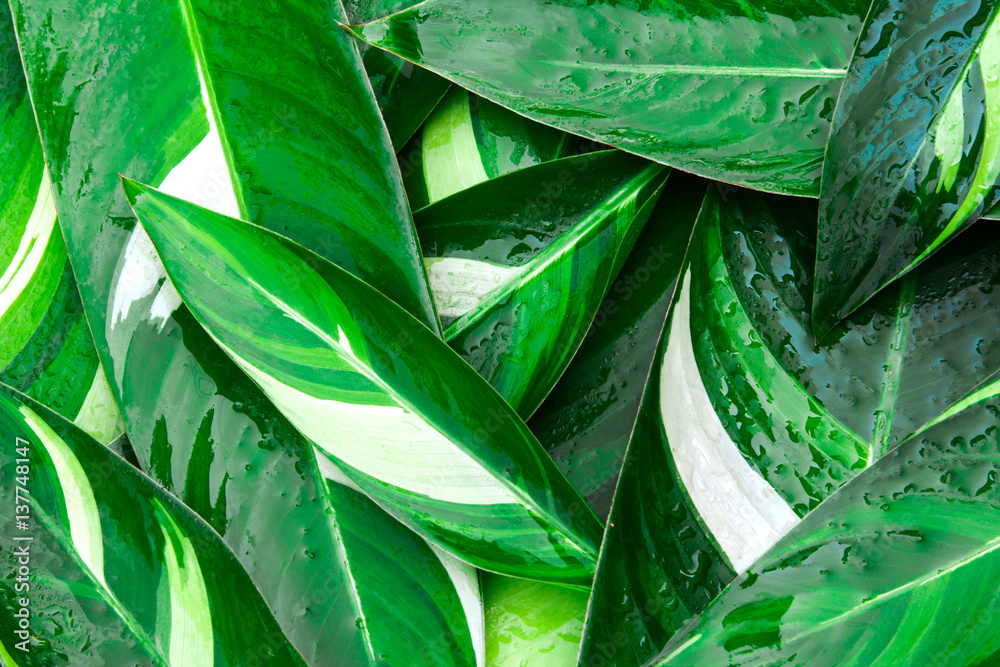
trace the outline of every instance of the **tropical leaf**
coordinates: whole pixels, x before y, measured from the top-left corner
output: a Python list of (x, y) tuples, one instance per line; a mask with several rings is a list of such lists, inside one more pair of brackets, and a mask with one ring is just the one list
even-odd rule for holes
[[(96, 36), (83, 51), (73, 42), (74, 26), (52, 34), (29, 21), (20, 27), (22, 44), (34, 33), (38, 52), (25, 48), (27, 63), (36, 63), (33, 98), (43, 109), (39, 116), (47, 152), (61, 156), (53, 180), (71, 191), (56, 196), (58, 207), (69, 213), (63, 220), (96, 340), (105, 358), (114, 395), (121, 406), (138, 464), (210, 523), (236, 552), (293, 643), (308, 660), (344, 665), (377, 664), (386, 654), (395, 660), (444, 665), (481, 663), (482, 617), (475, 580), (470, 583), (468, 568), (439, 555), (355, 491), (325, 481), (313, 451), (236, 366), (222, 353), (182, 305), (143, 229), (136, 224), (122, 192), (95, 177), (79, 191), (79, 174), (123, 170), (142, 173), (223, 210), (233, 210), (235, 199), (213, 176), (223, 152), (205, 157), (203, 138), (208, 131), (196, 71), (186, 65), (191, 57), (180, 14), (163, 7), (147, 16), (144, 4), (107, 13), (103, 4), (76, 7), (90, 16), (87, 24)], [(86, 76), (88, 58), (141, 34), (159, 46), (155, 60), (112, 58), (113, 68), (97, 79)], [(373, 549), (347, 534), (360, 531), (376, 524), (392, 559), (373, 558)], [(422, 652), (419, 643), (397, 643), (397, 639), (429, 632), (454, 635), (455, 644)], [(394, 603), (410, 615), (382, 614), (384, 588), (356, 586), (357, 580), (395, 584)], [(115, 90), (127, 90), (135, 105), (109, 112), (93, 100), (122, 98)], [(109, 118), (132, 129), (127, 141), (108, 140), (104, 127)], [(60, 80), (87, 94), (50, 107), (46, 100), (63, 99)], [(70, 121), (75, 129), (72, 144), (60, 129)], [(49, 78), (49, 56), (60, 62)], [(41, 8), (22, 7), (28, 20)], [(353, 170), (353, 157), (341, 164)], [(179, 64), (177, 73), (163, 63)]]
[(856, 665), (994, 665), (1000, 648), (1000, 637), (995, 620), (999, 608), (1000, 532), (995, 518), (1000, 500), (996, 483), (1000, 464), (996, 422), (1000, 409), (995, 383), (959, 412), (907, 440), (825, 501), (720, 595), (685, 633), (676, 637), (651, 665), (808, 665), (812, 667)]
[(3, 80), (7, 83), (0, 99), (0, 152), (6, 169), (0, 177), (0, 332), (0, 380), (22, 391), (76, 423), (105, 444), (122, 433), (123, 428), (86, 322), (57, 218), (49, 178), (47, 174), (22, 71), (9, 10), (6, 5), (0, 8), (0, 45)]
[[(578, 348), (613, 279), (642, 229), (658, 197), (664, 178), (664, 168), (618, 151), (605, 151), (550, 162), (487, 181), (422, 210), (415, 216), (437, 308), (446, 326), (445, 340), (494, 387), (523, 418), (531, 414), (554, 385)], [(545, 329), (534, 325), (539, 320), (550, 323)]]
[[(95, 217), (128, 217), (123, 199), (114, 200), (118, 172), (159, 184), (163, 189), (279, 231), (367, 280), (435, 329), (437, 324), (401, 182), (388, 138), (352, 38), (337, 27), (336, 20), (347, 20), (338, 1), (328, 8), (298, 0), (262, 5), (185, 0), (156, 8), (134, 0), (118, 0), (111, 6), (95, 0), (73, 0), (71, 14), (49, 17), (45, 8), (26, 0), (13, 3), (24, 59), (46, 153), (60, 157), (50, 163), (57, 207), (65, 214), (96, 206)], [(121, 58), (115, 50), (118, 43), (156, 44)], [(65, 231), (72, 256), (78, 255), (76, 222)], [(110, 146), (105, 135), (129, 131), (130, 140)], [(86, 172), (94, 174), (80, 192), (71, 191)], [(110, 62), (95, 78), (93, 62)], [(71, 121), (76, 142), (60, 129)], [(131, 95), (132, 104), (111, 104), (123, 95)], [(82, 40), (76, 35), (82, 22), (90, 26)]]
[[(126, 179), (125, 187), (134, 209), (152, 238), (175, 286), (206, 330), (306, 437), (384, 508), (413, 529), (474, 565), (502, 573), (585, 586), (591, 578), (601, 524), (556, 468), (512, 409), (434, 334), (367, 285), (304, 248), (269, 231), (196, 206)], [(251, 331), (241, 324), (249, 317), (263, 325)]]
[(417, 210), (489, 179), (564, 156), (574, 147), (568, 135), (549, 127), (532, 122), (502, 107), (459, 88), (454, 88), (441, 102), (425, 123), (420, 133), (402, 153), (420, 163), (420, 169), (411, 169), (404, 173), (404, 181), (411, 207)]
[(484, 573), (482, 577), (484, 601), (486, 605), (486, 643), (488, 667), (500, 667), (529, 665), (533, 667), (561, 667), (572, 664), (579, 650), (579, 641), (588, 596), (586, 592), (560, 586)]
[(896, 0), (877, 0), (866, 22), (835, 113), (824, 170), (813, 317), (820, 338), (837, 322), (894, 279), (905, 274), (972, 223), (1000, 197), (1000, 119), (995, 117), (1000, 104), (1000, 23), (994, 3), (979, 5), (959, 2), (913, 3)]
[(428, 68), (470, 90), (537, 121), (707, 177), (773, 191), (814, 196), (818, 193), (825, 144), (835, 103), (858, 32), (869, 5), (865, 0), (779, 5), (757, 2), (729, 5), (695, 2), (646, 3), (519, 0), (500, 5), (482, 0), (430, 0), (351, 30), (364, 41)]
[(642, 664), (707, 605), (718, 592), (840, 486), (916, 432), (958, 410), (1000, 376), (1000, 362), (992, 346), (1000, 326), (992, 295), (1000, 276), (1000, 248), (987, 229), (974, 233), (840, 325), (822, 346), (812, 339), (809, 319), (812, 236), (802, 221), (813, 219), (815, 205), (729, 189), (710, 196), (682, 286), (678, 292), (627, 455), (604, 542), (584, 642), (585, 657), (622, 631), (626, 637), (612, 664)]
[(600, 517), (607, 518), (625, 451), (638, 415), (639, 405), (683, 258), (705, 191), (705, 182), (676, 171), (672, 172), (657, 206), (591, 324), (583, 343), (557, 384), (527, 424), (564, 473)]
[[(401, 149), (420, 127), (451, 87), (451, 83), (438, 75), (393, 55), (359, 42), (358, 47), (382, 117), (386, 124), (392, 144), (397, 151)], [(415, 4), (412, 0), (402, 2), (378, 0), (347, 0), (343, 3), (349, 23), (356, 24), (378, 19)]]
[(208, 525), (147, 477), (68, 422), (27, 397), (0, 386), (0, 429), (5, 446), (0, 457), (9, 482), (0, 491), (3, 525), (17, 528), (10, 547), (2, 550), (0, 557), (5, 572), (16, 573), (22, 565), (26, 573), (6, 576), (0, 586), (5, 610), (0, 616), (0, 640), (8, 659), (15, 653), (18, 665), (87, 664), (198, 665), (305, 665), (301, 657), (290, 644), (235, 556)]

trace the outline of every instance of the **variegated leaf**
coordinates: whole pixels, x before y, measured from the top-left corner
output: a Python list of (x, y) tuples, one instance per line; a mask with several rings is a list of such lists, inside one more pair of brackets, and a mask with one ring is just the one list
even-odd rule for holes
[[(546, 455), (522, 421), (484, 381), (428, 329), (355, 277), (285, 238), (126, 180), (125, 189), (185, 302), (213, 338), (263, 390), (296, 427), (382, 507), (414, 529), (474, 565), (513, 575), (585, 586), (590, 582), (600, 523)], [(251, 329), (243, 325), (249, 317), (259, 325)]]

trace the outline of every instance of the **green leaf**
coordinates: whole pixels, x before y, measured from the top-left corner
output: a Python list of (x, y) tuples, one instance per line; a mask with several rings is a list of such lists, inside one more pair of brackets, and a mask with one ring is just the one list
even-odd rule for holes
[(50, 182), (43, 160), (8, 7), (0, 7), (0, 64), (6, 86), (0, 98), (0, 150), (5, 168), (0, 177), (0, 332), (0, 379), (68, 418), (106, 444), (123, 431), (118, 413), (86, 322), (56, 214)]
[[(1000, 104), (1000, 25), (994, 5), (954, 2), (916, 4), (899, 0), (878, 0), (867, 19), (836, 109), (824, 170), (816, 270), (816, 295), (813, 307), (815, 331), (821, 338), (833, 325), (895, 279), (909, 271), (970, 225), (1000, 197), (1000, 118), (995, 117)], [(920, 44), (918, 59), (913, 45)]]
[(351, 30), (365, 41), (428, 68), (470, 90), (537, 121), (707, 177), (779, 192), (816, 196), (831, 115), (868, 2), (843, 0), (781, 6), (756, 1), (726, 6), (702, 2), (685, 3), (593, 2), (518, 0), (499, 5), (485, 0), (430, 0)]
[[(592, 575), (600, 523), (542, 450), (523, 423), (502, 399), (434, 334), (366, 284), (285, 238), (125, 180), (127, 192), (185, 302), (209, 333), (306, 437), (384, 508), (413, 529), (471, 563), (503, 573), (586, 586)], [(251, 330), (242, 325), (249, 318), (261, 325)]]
[[(421, 126), (451, 87), (450, 82), (428, 70), (415, 66), (399, 57), (371, 47), (363, 42), (358, 42), (358, 47), (380, 111), (395, 150), (400, 150)], [(413, 0), (346, 0), (343, 4), (349, 23), (356, 24), (377, 19), (416, 4)]]
[[(363, 64), (367, 73), (382, 117), (386, 124), (392, 145), (397, 152), (403, 148), (449, 91), (452, 83), (426, 69), (420, 68), (401, 58), (375, 48), (365, 48), (362, 53)], [(362, 42), (360, 46), (369, 47)]]
[[(0, 561), (6, 572), (15, 573), (24, 564), (28, 574), (22, 578), (6, 577), (0, 587), (5, 609), (0, 616), (0, 638), (8, 654), (17, 654), (21, 665), (103, 664), (244, 665), (251, 664), (306, 665), (284, 636), (260, 595), (233, 554), (207, 524), (143, 474), (65, 420), (30, 399), (4, 387), (0, 389), (0, 430), (5, 447), (0, 457), (11, 481), (0, 490), (3, 524), (15, 527), (15, 514), (25, 516), (12, 538), (26, 538), (3, 550)], [(18, 465), (28, 467), (27, 484), (15, 480)], [(27, 613), (27, 629), (17, 615)]]
[[(690, 375), (692, 370), (664, 357), (670, 339), (687, 330), (678, 307), (690, 290), (689, 248), (681, 262), (682, 281), (675, 281), (670, 308), (653, 360), (616, 488), (587, 613), (579, 664), (585, 666), (597, 664), (635, 667), (644, 663), (668, 642), (671, 636), (711, 601), (735, 575), (680, 478), (672, 446), (690, 443), (688, 437), (676, 431), (695, 428), (706, 415), (697, 413), (666, 423), (662, 407), (683, 401), (685, 391), (663, 386), (664, 375), (678, 373)], [(717, 193), (711, 187), (695, 223), (692, 243), (696, 244), (711, 221)]]
[(487, 181), (419, 211), (415, 217), (436, 304), (445, 326), (445, 337), (451, 347), (496, 388), (500, 394), (523, 418), (534, 412), (572, 359), (620, 266), (631, 249), (656, 202), (665, 176), (663, 167), (617, 151), (604, 151), (545, 163)]
[(489, 179), (566, 155), (570, 148), (569, 135), (528, 120), (502, 107), (459, 88), (454, 88), (440, 103), (413, 141), (401, 153), (407, 160), (419, 162), (420, 169), (411, 168), (404, 173), (404, 180), (411, 207), (417, 210)]
[(586, 337), (558, 383), (527, 424), (570, 481), (601, 518), (607, 518), (625, 451), (637, 418), (641, 397), (650, 371), (656, 347), (697, 214), (705, 194), (705, 183), (675, 170), (671, 175), (650, 219), (595, 316)]
[(729, 189), (712, 193), (704, 209), (688, 269), (674, 303), (623, 468), (598, 569), (585, 638), (584, 656), (622, 631), (629, 638), (611, 664), (642, 664), (725, 586), (834, 491), (914, 433), (960, 409), (1000, 377), (1000, 349), (995, 348), (1000, 322), (993, 295), (1000, 278), (1000, 247), (988, 227), (967, 233), (961, 241), (841, 324), (821, 346), (811, 336), (809, 313), (814, 238), (803, 221), (815, 220), (815, 204)]
[(995, 519), (999, 500), (996, 482), (1000, 468), (996, 423), (1000, 408), (995, 389), (958, 414), (913, 437), (846, 485), (809, 515), (745, 573), (736, 579), (684, 634), (677, 636), (651, 665), (808, 665), (812, 667), (856, 665), (988, 665), (994, 663), (1000, 644), (995, 622), (1000, 596), (995, 583), (1000, 572), (1000, 536)]
[[(60, 211), (68, 217), (78, 210), (92, 211), (89, 223), (129, 216), (123, 200), (114, 201), (118, 172), (159, 185), (166, 191), (282, 232), (368, 281), (434, 329), (438, 326), (394, 154), (352, 38), (336, 25), (346, 18), (338, 1), (326, 8), (303, 0), (222, 5), (204, 0), (179, 0), (161, 8), (130, 0), (117, 0), (111, 8), (94, 0), (73, 0), (70, 14), (53, 16), (35, 2), (14, 2), (21, 46)], [(87, 238), (77, 242), (76, 221), (66, 233), (71, 256), (86, 257)], [(116, 49), (124, 43), (152, 45), (124, 56)], [(110, 62), (95, 76), (95, 62)], [(107, 139), (129, 133), (129, 141)], [(91, 28), (80, 38), (81, 22)], [(63, 128), (74, 127), (72, 138)]]
[[(137, 225), (113, 174), (127, 167), (196, 197), (222, 198), (224, 188), (213, 178), (213, 162), (198, 148), (209, 129), (179, 10), (139, 5), (113, 12), (100, 3), (77, 9), (96, 13), (87, 23), (95, 33), (82, 49), (76, 43), (77, 22), (51, 33), (30, 22), (20, 27), (22, 46), (32, 34), (39, 52), (25, 47), (27, 63), (36, 65), (32, 91), (50, 159), (57, 196), (84, 299), (114, 394), (122, 408), (137, 461), (144, 469), (210, 523), (238, 555), (294, 645), (310, 660), (342, 665), (377, 664), (383, 654), (403, 664), (473, 665), (482, 653), (482, 617), (475, 580), (449, 557), (442, 557), (357, 492), (325, 481), (312, 449), (212, 341), (182, 305), (145, 232)], [(92, 78), (90, 61), (114, 46), (147, 37), (152, 59), (111, 57), (101, 77)], [(402, 638), (447, 632), (455, 641), (426, 652), (418, 641), (402, 642)], [(361, 528), (377, 527), (386, 551), (380, 552), (355, 536)], [(384, 584), (394, 585), (393, 604), (409, 614), (384, 613)], [(36, 5), (21, 9), (23, 23), (41, 9)], [(80, 93), (64, 101), (61, 82)], [(68, 122), (74, 129), (72, 142), (60, 129)], [(124, 139), (115, 128), (120, 124), (131, 129)], [(115, 100), (111, 110), (93, 100)], [(132, 104), (120, 104), (125, 89)], [(49, 73), (49, 56), (58, 66)]]
[(483, 573), (483, 591), (486, 608), (486, 645), (487, 667), (500, 667), (528, 665), (532, 667), (562, 667), (573, 664), (579, 649), (579, 643), (588, 596), (586, 592), (550, 584)]

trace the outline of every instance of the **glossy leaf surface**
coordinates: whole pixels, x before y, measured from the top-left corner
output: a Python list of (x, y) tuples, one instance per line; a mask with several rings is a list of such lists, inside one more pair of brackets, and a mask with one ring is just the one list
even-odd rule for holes
[(413, 142), (403, 152), (409, 160), (417, 159), (421, 168), (411, 170), (404, 180), (411, 207), (416, 210), (489, 179), (563, 156), (572, 148), (569, 135), (531, 121), (487, 100), (455, 87), (441, 102), (430, 116)]
[[(215, 665), (306, 665), (287, 639), (235, 556), (208, 525), (151, 480), (77, 428), (40, 405), (5, 388), (0, 388), (0, 431), (5, 444), (0, 460), (9, 482), (0, 491), (3, 525), (15, 528), (15, 513), (25, 517), (17, 530), (6, 531), (0, 559), (5, 571), (13, 573), (27, 560), (29, 574), (17, 581), (12, 574), (0, 584), (5, 610), (0, 616), (0, 641), (21, 666), (62, 664)], [(17, 615), (22, 609), (27, 612), (29, 630), (22, 630)], [(20, 465), (28, 468), (27, 480), (15, 481)]]
[[(326, 482), (311, 448), (216, 345), (183, 306), (144, 230), (136, 224), (115, 172), (137, 174), (224, 210), (232, 210), (236, 201), (216, 177), (221, 151), (208, 157), (199, 149), (209, 128), (179, 6), (122, 5), (110, 12), (104, 3), (75, 3), (90, 31), (82, 42), (74, 36), (80, 24), (61, 14), (54, 15), (55, 31), (49, 31), (37, 5), (15, 7), (45, 148), (49, 155), (56, 195), (81, 291), (114, 394), (120, 405), (141, 467), (211, 524), (239, 557), (290, 639), (310, 662), (340, 665), (375, 664), (386, 654), (397, 660), (444, 665), (473, 664), (470, 646), (481, 645), (481, 610), (476, 617), (475, 586), (467, 605), (460, 591), (469, 578), (450, 566), (379, 509)], [(411, 544), (405, 553), (395, 546), (392, 560), (371, 558), (371, 549), (344, 546), (360, 523), (378, 526), (385, 544)], [(398, 588), (394, 604), (412, 611), (406, 616), (384, 615), (377, 588), (358, 588), (353, 578), (392, 583)], [(421, 645), (397, 643), (391, 638), (426, 633), (454, 635), (456, 643), (413, 656)], [(95, 79), (91, 62), (107, 58), (108, 67)], [(133, 52), (122, 45), (145, 44), (156, 46)], [(334, 497), (347, 504), (339, 516)], [(378, 616), (370, 625), (363, 621), (369, 613)], [(117, 128), (129, 128), (125, 141)]]
[(996, 422), (1000, 407), (994, 387), (963, 411), (912, 438), (851, 481), (809, 515), (724, 592), (686, 633), (677, 637), (651, 665), (807, 665), (811, 667), (857, 665), (988, 665), (994, 662), (1000, 643), (994, 617), (1000, 602), (1000, 589), (996, 584), (1000, 572), (997, 475), (1000, 464)]
[[(662, 377), (669, 372), (691, 372), (664, 357), (668, 339), (686, 331), (687, 324), (677, 307), (689, 293), (688, 257), (684, 257), (681, 274), (686, 277), (672, 289), (670, 310), (657, 348), (617, 485), (590, 600), (578, 664), (584, 666), (605, 664), (636, 667), (655, 655), (688, 620), (702, 611), (736, 574), (698, 512), (682, 482), (672, 448), (672, 439), (687, 443), (688, 436), (675, 430), (692, 425), (687, 422), (670, 423), (677, 428), (668, 434), (662, 414), (662, 406), (683, 400), (672, 387), (663, 387)], [(705, 226), (711, 224), (715, 192), (711, 187), (694, 227), (693, 243), (698, 243)]]
[(335, 22), (347, 20), (339, 0), (324, 5), (302, 0), (283, 0), (279, 3), (216, 3), (209, 0), (183, 0), (184, 20), (204, 83), (203, 96), (218, 130), (231, 172), (240, 216), (290, 237), (369, 282), (435, 330), (437, 326), (411, 220), (390, 143), (354, 42)]
[(584, 341), (558, 383), (527, 424), (564, 473), (600, 517), (607, 518), (625, 451), (639, 412), (639, 405), (683, 258), (705, 191), (705, 182), (676, 171), (671, 174), (654, 212), (593, 320)]
[(446, 325), (445, 338), (456, 351), (491, 384), (521, 416), (530, 416), (554, 385), (578, 348), (611, 282), (636, 240), (658, 198), (665, 168), (617, 151), (607, 151), (554, 161), (500, 177), (464, 191), (418, 212), (416, 219), (437, 309)]
[(816, 196), (831, 116), (853, 47), (869, 3), (862, 1), (814, 2), (794, 5), (754, 2), (737, 5), (680, 2), (654, 3), (603, 1), (583, 4), (569, 1), (518, 0), (500, 5), (484, 0), (431, 0), (351, 30), (365, 41), (430, 69), (468, 89), (535, 120), (707, 177), (773, 191)]
[(826, 345), (817, 346), (809, 333), (811, 235), (803, 221), (814, 219), (814, 206), (747, 192), (726, 190), (713, 193), (703, 212), (688, 271), (678, 293), (625, 462), (600, 561), (584, 646), (585, 657), (610, 643), (618, 630), (630, 638), (615, 649), (617, 664), (641, 664), (693, 616), (698, 614), (735, 574), (746, 569), (804, 516), (845, 482), (925, 425), (959, 410), (980, 389), (995, 381), (1000, 370), (992, 343), (1000, 326), (991, 302), (1000, 273), (1000, 248), (985, 227), (924, 266), (901, 286), (889, 290), (837, 328)]
[(502, 667), (526, 665), (533, 667), (562, 667), (573, 664), (579, 649), (579, 643), (587, 601), (587, 592), (545, 583), (483, 573), (483, 592), (486, 609), (486, 651), (488, 667)]
[(974, 221), (1000, 198), (1000, 118), (1000, 28), (995, 3), (939, 2), (915, 3), (896, 0), (877, 0), (867, 21), (837, 106), (824, 171), (817, 254), (814, 323), (820, 337), (882, 287), (913, 268)]
[[(364, 490), (401, 521), (475, 565), (510, 574), (579, 585), (589, 584), (601, 524), (545, 454), (521, 420), (484, 381), (431, 332), (364, 283), (302, 247), (258, 227), (209, 211), (130, 181), (125, 181), (133, 206), (153, 240), (175, 285), (204, 327), (302, 433)], [(249, 318), (266, 324), (252, 331), (241, 325)]]
[(5, 84), (0, 101), (0, 153), (4, 166), (0, 183), (0, 379), (70, 419), (105, 444), (123, 432), (120, 419), (86, 322), (56, 214), (50, 182), (43, 160), (8, 6), (0, 7), (0, 75)]

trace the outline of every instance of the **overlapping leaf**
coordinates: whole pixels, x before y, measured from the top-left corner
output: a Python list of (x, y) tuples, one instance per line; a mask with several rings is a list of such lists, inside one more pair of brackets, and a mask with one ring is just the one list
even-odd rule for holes
[(995, 386), (960, 412), (913, 437), (851, 481), (809, 515), (745, 573), (741, 574), (701, 615), (697, 623), (673, 641), (651, 665), (700, 666), (710, 664), (747, 665), (779, 664), (815, 667), (855, 665), (892, 665), (902, 667), (932, 665), (992, 665), (1000, 654), (1000, 638), (995, 619), (1000, 606), (1000, 527), (995, 520), (1000, 503), (996, 481), (1000, 470), (996, 420), (1000, 407)]
[(436, 304), (446, 328), (445, 337), (453, 348), (494, 387), (521, 416), (529, 416), (555, 384), (579, 346), (612, 281), (647, 220), (662, 187), (665, 168), (617, 151), (605, 151), (551, 162), (487, 181), (422, 210), (415, 216)]
[(893, 0), (877, 0), (867, 20), (838, 103), (824, 169), (813, 317), (819, 336), (895, 278), (906, 273), (971, 224), (1000, 197), (996, 182), (1000, 176), (1000, 24), (995, 3), (939, 2), (916, 3)]
[(5, 445), (0, 456), (7, 483), (0, 489), (1, 517), (7, 530), (0, 561), (6, 572), (14, 573), (26, 563), (27, 576), (5, 576), (0, 586), (5, 609), (0, 614), (0, 641), (8, 658), (15, 654), (18, 665), (84, 664), (224, 666), (306, 664), (285, 637), (265, 603), (233, 553), (207, 524), (140, 472), (62, 418), (28, 398), (0, 386), (0, 434)]
[(121, 423), (85, 319), (57, 220), (48, 174), (45, 169), (10, 18), (8, 6), (0, 7), (0, 75), (5, 83), (0, 100), (0, 149), (4, 166), (0, 179), (0, 379), (72, 420), (106, 444), (122, 432)]
[[(431, 332), (369, 286), (302, 247), (260, 228), (201, 208), (130, 181), (124, 181), (134, 209), (151, 236), (172, 279), (199, 322), (305, 436), (391, 514), (474, 565), (512, 575), (582, 585), (591, 579), (600, 523), (546, 455), (520, 419), (483, 380)], [(246, 320), (252, 318), (261, 325), (248, 330)]]
[(474, 95), (463, 89), (455, 88), (443, 99), (410, 145), (401, 152), (405, 159), (419, 163), (419, 168), (412, 168), (403, 176), (411, 207), (416, 210), (484, 181), (526, 167), (564, 156), (573, 147), (569, 135), (531, 121), (485, 99)]
[[(420, 127), (451, 87), (450, 82), (426, 69), (415, 66), (399, 57), (369, 46), (359, 41), (357, 45), (370, 81), (381, 116), (385, 122), (392, 144), (397, 151), (401, 149)], [(343, 4), (349, 23), (356, 24), (376, 20), (416, 4), (415, 0), (346, 0)]]
[(853, 47), (869, 5), (865, 0), (803, 3), (791, 5), (757, 2), (728, 5), (700, 2), (589, 2), (518, 0), (500, 5), (486, 0), (428, 0), (384, 18), (352, 29), (361, 39), (432, 70), (462, 86), (533, 119), (703, 176), (778, 192), (816, 195), (831, 116)]
[(664, 336), (622, 474), (601, 557), (585, 639), (584, 656), (591, 655), (619, 630), (630, 639), (616, 651), (616, 664), (641, 664), (717, 594), (735, 574), (746, 569), (804, 516), (841, 485), (918, 430), (961, 409), (999, 376), (1000, 364), (994, 345), (1000, 325), (992, 296), (1000, 275), (1000, 247), (985, 229), (923, 267), (901, 286), (886, 292), (835, 330), (827, 344), (817, 346), (810, 334), (809, 311), (812, 241), (803, 220), (811, 220), (815, 207), (744, 192), (713, 194)]
[(607, 518), (627, 444), (639, 412), (639, 405), (680, 268), (705, 191), (705, 182), (673, 171), (654, 212), (596, 314), (584, 341), (558, 383), (527, 424), (569, 479), (600, 517)]
[[(215, 169), (220, 162), (204, 152), (209, 128), (179, 6), (155, 7), (139, 3), (110, 7), (103, 3), (75, 3), (73, 7), (88, 29), (81, 40), (69, 15), (54, 15), (55, 30), (49, 31), (39, 6), (15, 6), (33, 97), (70, 250), (93, 331), (141, 466), (208, 521), (236, 552), (287, 634), (307, 659), (347, 665), (376, 664), (384, 654), (406, 663), (473, 664), (469, 647), (481, 648), (482, 619), (468, 570), (433, 552), (355, 492), (324, 481), (313, 451), (236, 366), (217, 347), (182, 305), (141, 226), (136, 226), (115, 172), (137, 173), (228, 211), (236, 201)], [(372, 549), (348, 536), (360, 526), (380, 525), (381, 540), (392, 547), (392, 559), (372, 557)], [(455, 636), (456, 643), (413, 656), (421, 646), (396, 642), (393, 638), (444, 632)], [(397, 590), (394, 606), (411, 610), (409, 615), (382, 614), (385, 604), (378, 587), (357, 587), (358, 580), (393, 584)], [(332, 238), (329, 228), (314, 223), (305, 229), (319, 241)], [(291, 142), (294, 125), (260, 126)], [(380, 126), (373, 107), (366, 117), (363, 105), (350, 122), (365, 118)], [(354, 170), (355, 151), (331, 168)], [(91, 75), (94, 60), (108, 63), (99, 78)], [(148, 44), (142, 50), (122, 50), (126, 44)]]

